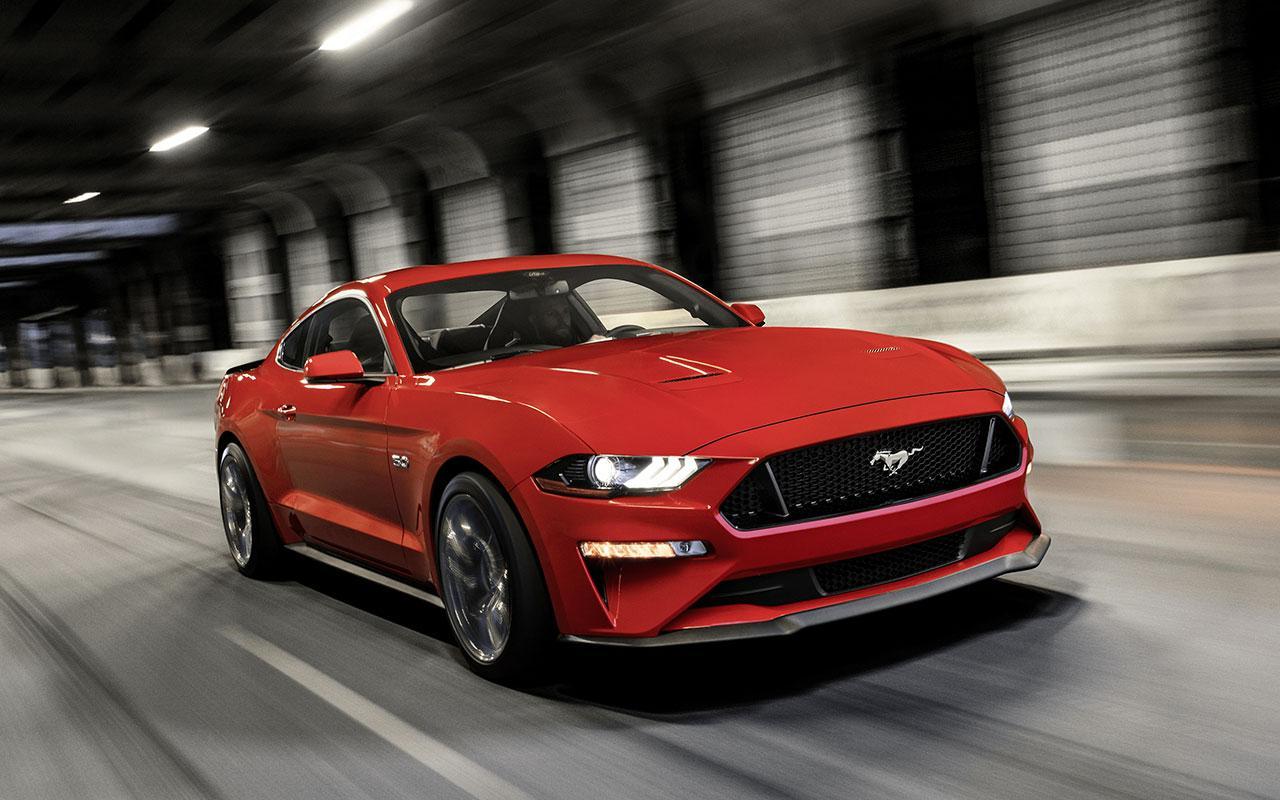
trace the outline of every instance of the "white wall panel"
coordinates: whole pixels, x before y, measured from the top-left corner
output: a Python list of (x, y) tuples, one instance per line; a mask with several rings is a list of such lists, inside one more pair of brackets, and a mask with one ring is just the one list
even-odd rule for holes
[(651, 261), (655, 259), (658, 251), (656, 197), (653, 185), (653, 161), (638, 135), (623, 138), (577, 150), (552, 159), (552, 188), (555, 204), (554, 234), (559, 251), (601, 253)]
[(872, 284), (884, 258), (884, 240), (880, 225), (883, 210), (869, 100), (864, 89), (843, 74), (741, 103), (718, 114), (713, 122), (715, 181), (724, 292), (732, 298), (856, 289)]
[(483, 179), (443, 189), (438, 195), (444, 258), (446, 262), (451, 262), (500, 257), (510, 254), (504, 199), (500, 188), (494, 179)]
[[(1247, 343), (1280, 346), (1275, 310), (1280, 297), (1280, 254), (1268, 252), (1013, 275), (993, 278), (777, 299), (754, 298), (765, 310), (771, 324), (852, 327), (943, 341), (984, 357), (999, 359), (1031, 358), (1025, 369), (1035, 372), (1062, 353), (1076, 354), (1045, 370), (1063, 384), (1092, 373), (1112, 371), (1118, 380), (1126, 373), (1122, 360), (1079, 356), (1124, 353), (1206, 353), (1206, 360), (1186, 374), (1211, 372), (1223, 363), (1218, 353)], [(1152, 371), (1167, 379), (1175, 359), (1167, 359)], [(1132, 375), (1113, 385), (1127, 392), (1137, 386)], [(1175, 384), (1160, 380), (1149, 386), (1157, 393), (1171, 389)], [(1004, 364), (993, 364), (1004, 379), (1011, 380)], [(1256, 365), (1248, 369), (1269, 371), (1273, 367)]]
[(356, 277), (366, 277), (409, 266), (407, 257), (405, 228), (398, 210), (393, 207), (385, 207), (380, 209), (354, 214), (349, 217), (352, 252)]
[(990, 127), (989, 160), (992, 190), (994, 255), (997, 271), (1012, 273), (1121, 262), (1201, 256), (1240, 248), (1245, 220), (1238, 218), (1229, 168), (1247, 157), (1241, 150), (1241, 110), (1222, 104), (1219, 10), (1210, 0), (1150, 0), (1142, 2), (1096, 3), (1015, 23), (991, 36), (985, 60)]

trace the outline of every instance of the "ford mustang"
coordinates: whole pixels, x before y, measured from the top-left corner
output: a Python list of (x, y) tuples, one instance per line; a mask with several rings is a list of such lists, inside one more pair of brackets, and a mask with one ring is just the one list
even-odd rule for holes
[(223, 380), (216, 401), (216, 455), (223, 524), (234, 563), (248, 577), (279, 572), (292, 553), (310, 557), (441, 606), (472, 670), (496, 681), (518, 681), (536, 672), (556, 640), (647, 647), (775, 635), (900, 604), (1040, 563), (1049, 543), (1025, 495), (1033, 447), (1000, 379), (974, 357), (942, 343), (852, 330), (766, 327), (760, 307), (725, 303), (671, 271), (620, 257), (577, 255), (522, 257), (403, 269), (339, 286), (297, 318), (263, 360), (231, 369)]

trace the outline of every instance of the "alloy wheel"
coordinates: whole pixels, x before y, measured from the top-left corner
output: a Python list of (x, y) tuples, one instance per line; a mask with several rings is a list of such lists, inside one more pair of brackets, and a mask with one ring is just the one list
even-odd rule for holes
[(239, 461), (227, 453), (223, 457), (219, 473), (220, 496), (225, 532), (232, 555), (238, 565), (243, 568), (250, 559), (253, 541), (253, 524), (248, 477)]

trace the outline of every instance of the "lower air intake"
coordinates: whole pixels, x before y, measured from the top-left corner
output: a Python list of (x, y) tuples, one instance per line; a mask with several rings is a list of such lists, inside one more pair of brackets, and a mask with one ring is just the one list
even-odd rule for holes
[(959, 561), (964, 556), (965, 530), (914, 544), (874, 554), (813, 567), (814, 577), (822, 594), (836, 594), (902, 579)]

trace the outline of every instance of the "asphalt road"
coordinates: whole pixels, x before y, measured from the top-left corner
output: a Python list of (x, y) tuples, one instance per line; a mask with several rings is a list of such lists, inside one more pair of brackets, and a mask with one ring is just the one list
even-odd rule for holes
[[(591, 798), (1115, 797), (1152, 798), (1280, 797), (1280, 547), (1280, 474), (1251, 440), (1247, 466), (1232, 466), (1230, 441), (1218, 443), (1214, 464), (1197, 466), (1195, 447), (1176, 460), (1072, 459), (1074, 466), (1038, 465), (1031, 479), (1033, 499), (1055, 542), (1042, 568), (923, 603), (778, 640), (662, 652), (578, 650), (565, 653), (562, 684), (531, 694), (482, 683), (463, 667), (439, 610), (320, 567), (301, 563), (295, 580), (267, 583), (243, 579), (231, 567), (217, 517), (210, 447), (210, 388), (177, 390), (0, 396), (0, 798)], [(1060, 397), (1022, 412), (1062, 441), (1080, 410)]]

